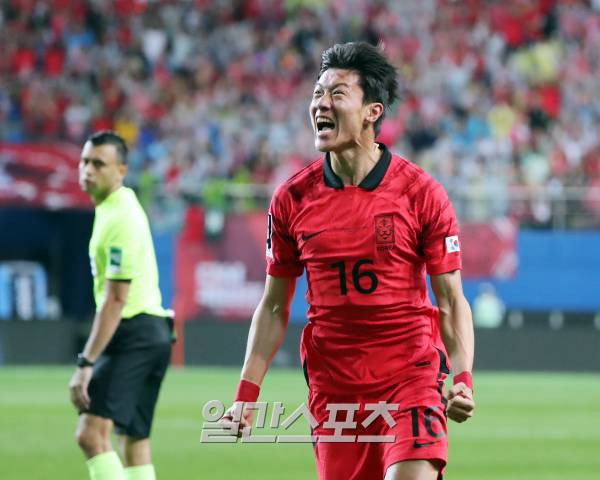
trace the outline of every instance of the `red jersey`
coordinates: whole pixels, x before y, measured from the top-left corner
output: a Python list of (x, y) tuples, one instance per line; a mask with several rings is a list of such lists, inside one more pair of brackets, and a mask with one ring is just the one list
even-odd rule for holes
[(306, 268), (307, 283), (308, 321), (302, 336), (301, 354), (308, 370), (310, 387), (333, 393), (374, 391), (399, 381), (404, 367), (429, 357), (434, 346), (444, 349), (440, 340), (438, 312), (427, 296), (426, 273), (437, 275), (461, 268), (458, 226), (453, 208), (443, 187), (419, 167), (392, 153), (381, 143), (382, 154), (377, 164), (358, 186), (345, 186), (332, 169), (329, 154), (305, 168), (277, 189), (273, 197), (269, 211), (267, 249), (267, 274), (278, 277), (300, 276)]

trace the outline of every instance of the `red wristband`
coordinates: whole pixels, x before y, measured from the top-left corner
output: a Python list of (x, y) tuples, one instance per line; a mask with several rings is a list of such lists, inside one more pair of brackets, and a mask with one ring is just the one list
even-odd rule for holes
[(453, 376), (453, 384), (456, 385), (456, 384), (461, 382), (465, 384), (472, 392), (473, 390), (473, 383), (472, 376), (471, 372), (465, 371), (462, 372)]
[(256, 402), (259, 396), (260, 390), (260, 386), (254, 383), (244, 379), (241, 379), (238, 385), (234, 401), (251, 402)]

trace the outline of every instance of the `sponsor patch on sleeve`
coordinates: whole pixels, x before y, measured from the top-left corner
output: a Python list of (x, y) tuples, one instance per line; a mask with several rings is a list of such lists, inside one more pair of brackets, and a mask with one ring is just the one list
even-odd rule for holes
[(113, 275), (121, 273), (122, 257), (122, 249), (117, 247), (109, 247), (109, 258), (108, 273)]
[(459, 240), (457, 235), (453, 235), (455, 236), (450, 236), (445, 238), (446, 249), (447, 253), (452, 253), (461, 251), (460, 250), (460, 245)]

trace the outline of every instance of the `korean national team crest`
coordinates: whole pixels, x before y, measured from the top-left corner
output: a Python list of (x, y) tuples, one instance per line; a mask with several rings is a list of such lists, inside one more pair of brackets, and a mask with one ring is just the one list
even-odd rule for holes
[(375, 235), (377, 244), (394, 244), (394, 222), (392, 214), (384, 214), (375, 216)]

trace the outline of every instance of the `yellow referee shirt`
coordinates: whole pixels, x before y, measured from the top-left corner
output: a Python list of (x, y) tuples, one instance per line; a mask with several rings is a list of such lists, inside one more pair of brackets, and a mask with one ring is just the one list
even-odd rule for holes
[(106, 280), (130, 280), (131, 282), (126, 303), (121, 316), (127, 318), (142, 313), (165, 317), (168, 313), (163, 309), (161, 295), (158, 284), (158, 272), (154, 248), (147, 217), (133, 191), (126, 187), (120, 187), (101, 202), (96, 208), (92, 235), (90, 240), (89, 251), (92, 272), (94, 279), (94, 294), (97, 311), (101, 309), (106, 296)]

